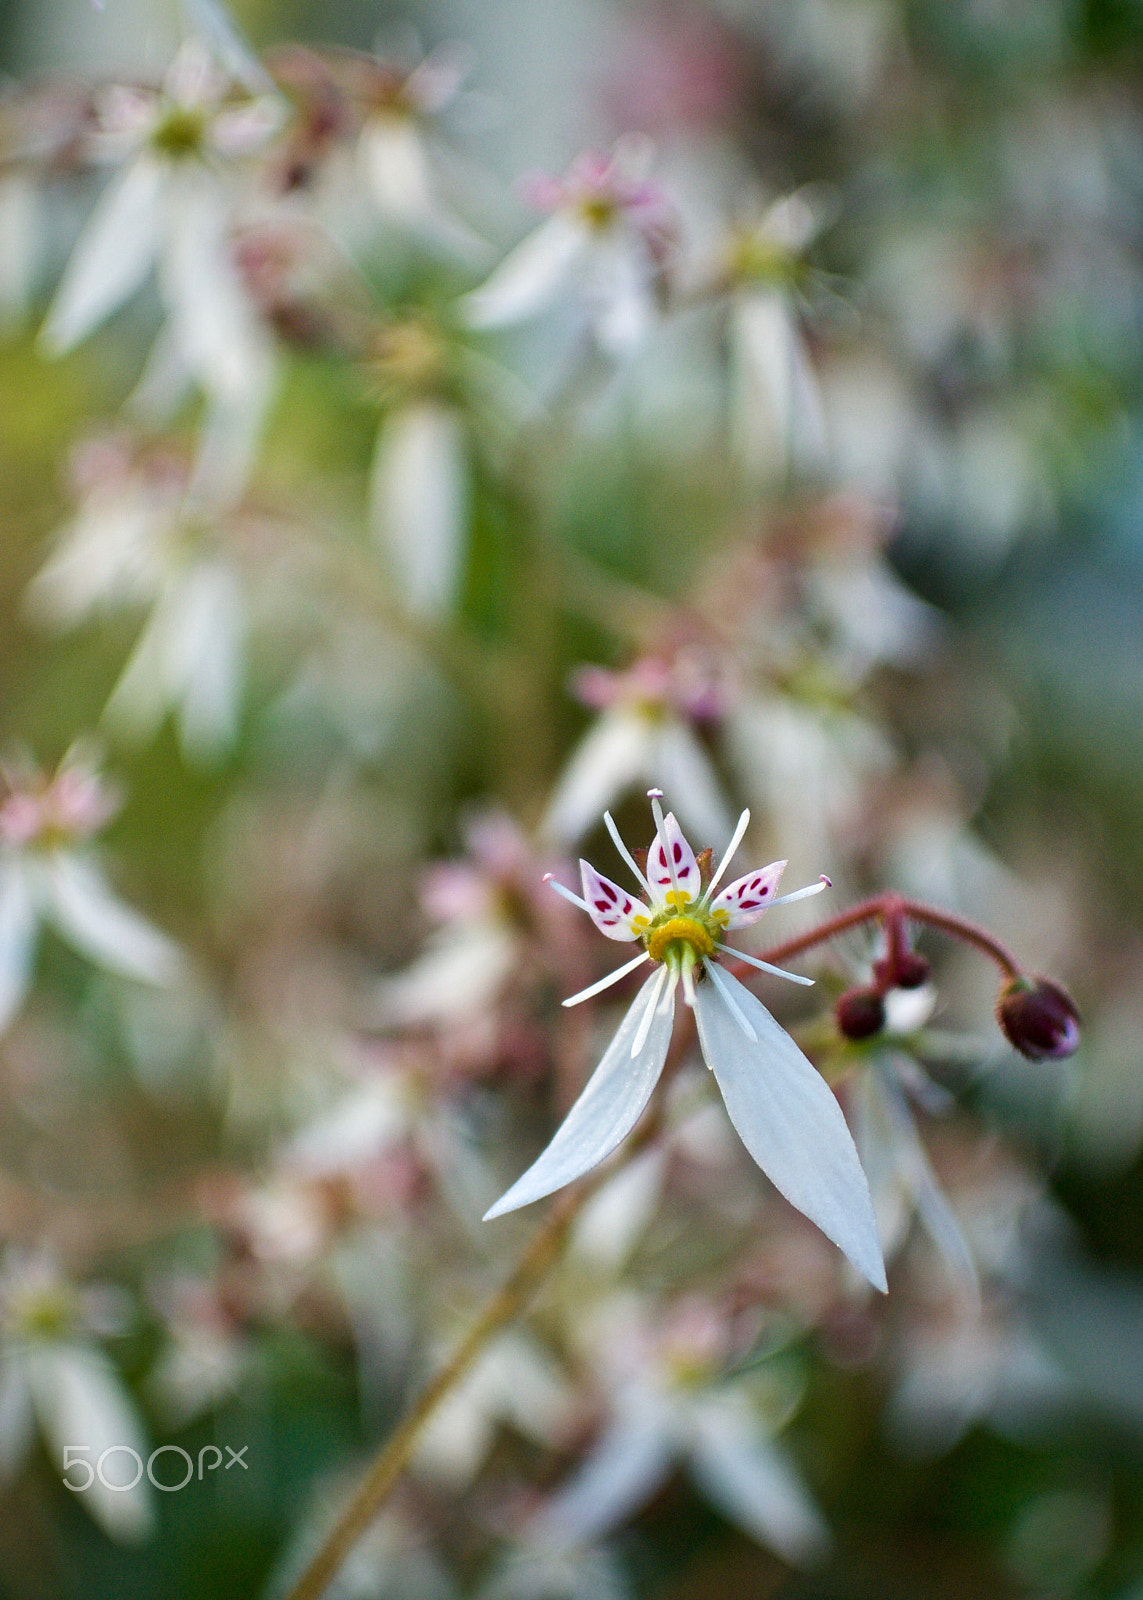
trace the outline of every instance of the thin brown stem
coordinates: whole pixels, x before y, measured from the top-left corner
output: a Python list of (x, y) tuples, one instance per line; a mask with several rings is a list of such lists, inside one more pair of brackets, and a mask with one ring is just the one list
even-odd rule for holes
[[(419, 1396), (410, 1411), (381, 1447), (337, 1521), (312, 1560), (283, 1600), (318, 1600), (396, 1486), (426, 1424), (447, 1394), (456, 1386), (491, 1339), (523, 1310), (559, 1257), (575, 1217), (598, 1188), (612, 1176), (616, 1168), (607, 1165), (561, 1195), (506, 1279), (485, 1305), (455, 1351)], [(657, 1136), (663, 1123), (660, 1110), (649, 1114), (624, 1147), (623, 1165)], [(670, 1056), (677, 1059), (689, 1044), (689, 1033), (683, 1029), (676, 1037)]]

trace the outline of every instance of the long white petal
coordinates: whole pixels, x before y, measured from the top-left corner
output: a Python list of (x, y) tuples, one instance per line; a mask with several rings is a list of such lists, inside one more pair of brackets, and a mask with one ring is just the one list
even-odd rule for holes
[(742, 1407), (720, 1403), (716, 1400), (695, 1407), (693, 1414), (692, 1472), (711, 1500), (734, 1522), (793, 1564), (808, 1563), (819, 1560), (829, 1546), (829, 1531), (782, 1446), (765, 1435), (759, 1423)]
[(177, 946), (114, 895), (95, 865), (69, 852), (58, 852), (45, 862), (43, 870), (48, 903), (45, 911), (63, 937), (86, 956), (108, 969), (145, 982), (164, 985), (175, 980), (183, 964)]
[(841, 1108), (825, 1081), (754, 994), (723, 970), (720, 979), (758, 1037), (750, 1043), (726, 1004), (721, 989), (708, 981), (698, 985), (695, 1012), (703, 1055), (719, 1083), (731, 1121), (754, 1159), (782, 1194), (826, 1234), (877, 1289), (887, 1289), (882, 1252), (867, 1182)]
[(177, 588), (177, 602), (168, 613), (164, 643), (167, 684), (171, 699), (178, 704), (180, 738), (184, 753), (190, 760), (212, 760), (233, 743), (237, 728), (242, 679), (246, 623), (245, 604), (235, 575), (223, 561), (206, 561), (191, 570)]
[(237, 402), (250, 395), (252, 404), (260, 404), (265, 385), (266, 357), (264, 338), (235, 264), (230, 243), (231, 219), (224, 195), (203, 172), (180, 172), (177, 186), (172, 184), (165, 196), (166, 234), (159, 265), (160, 291), (188, 367), (207, 391)]
[(947, 1264), (957, 1283), (973, 1301), (979, 1301), (980, 1285), (973, 1255), (958, 1221), (933, 1172), (906, 1098), (891, 1068), (881, 1059), (870, 1068), (869, 1083), (882, 1098), (883, 1114), (888, 1120), (892, 1156), (900, 1179), (910, 1192), (919, 1217)]
[(378, 437), (371, 478), (371, 517), (374, 534), (387, 556), (404, 605), (417, 616), (438, 617), (453, 607), (459, 590), (464, 561), (468, 499), (467, 450), (462, 419), (454, 407), (428, 400), (400, 406), (385, 422)]
[(170, 695), (166, 665), (167, 641), (174, 615), (177, 592), (168, 587), (167, 592), (160, 597), (114, 687), (103, 712), (103, 718), (128, 740), (144, 740), (156, 731), (169, 707)]
[(18, 861), (9, 861), (0, 872), (0, 1030), (6, 1028), (22, 1002), (28, 985), (35, 945), (36, 915), (34, 900), (24, 869)]
[[(66, 1446), (83, 1445), (89, 1453), (83, 1458), (103, 1467), (85, 1492), (74, 1496), (113, 1539), (122, 1543), (136, 1543), (149, 1534), (153, 1520), (153, 1494), (142, 1465), (148, 1461), (148, 1445), (134, 1405), (108, 1358), (94, 1346), (63, 1343), (46, 1343), (27, 1352), (25, 1370), (35, 1409), (56, 1464), (63, 1462)], [(155, 1462), (156, 1478), (168, 1467), (175, 1482), (186, 1467), (182, 1456)]]
[(508, 325), (531, 317), (552, 301), (581, 264), (590, 257), (591, 239), (585, 227), (561, 215), (555, 215), (530, 234), (507, 255), (482, 286), (466, 295), (459, 303), (460, 312), (469, 327), (482, 329)]
[(163, 163), (145, 156), (133, 162), (103, 194), (73, 252), (40, 336), (44, 344), (53, 354), (62, 354), (77, 344), (135, 291), (153, 264), (158, 248), (162, 190), (168, 174)]
[(596, 1443), (593, 1450), (567, 1483), (555, 1492), (529, 1527), (529, 1532), (560, 1543), (580, 1547), (611, 1531), (648, 1500), (667, 1474), (673, 1452), (669, 1419), (650, 1396), (645, 1406), (629, 1403)]
[[(642, 986), (596, 1070), (552, 1140), (540, 1157), (486, 1214), (485, 1221), (538, 1200), (582, 1176), (610, 1155), (630, 1132), (646, 1106), (661, 1073), (669, 1047), (673, 1025), (673, 1009), (661, 1014), (655, 1010), (661, 987), (658, 971)], [(648, 1011), (653, 1011), (641, 1051), (633, 1058), (631, 1046), (644, 1024)]]
[[(540, 826), (542, 836), (564, 845), (574, 844), (597, 822), (599, 817), (647, 770), (655, 739), (654, 723), (645, 715), (630, 707), (617, 707), (604, 711), (576, 748), (562, 774)], [(646, 883), (644, 875), (638, 874), (640, 882)]]

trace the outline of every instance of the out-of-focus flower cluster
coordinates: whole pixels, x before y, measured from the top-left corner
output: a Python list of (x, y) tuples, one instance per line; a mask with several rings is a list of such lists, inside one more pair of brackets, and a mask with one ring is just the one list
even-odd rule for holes
[[(418, 1393), (508, 1267), (525, 1225), (479, 1221), (563, 1125), (598, 1061), (648, 1071), (658, 1131), (631, 1157), (600, 1127), (522, 1205), (611, 1158), (531, 1313), (489, 1341), (421, 1435), (407, 1482), (344, 1569), (344, 1593), (516, 1600), (650, 1594), (673, 1511), (707, 1529), (700, 1503), (786, 1564), (826, 1563), (867, 1449), (920, 1458), (953, 1451), (978, 1427), (1033, 1449), (1093, 1403), (1082, 1338), (1049, 1339), (1071, 1242), (1041, 1166), (1074, 1092), (1079, 1012), (1058, 982), (1007, 975), (914, 919), (872, 918), (797, 961), (817, 985), (792, 999), (756, 967), (824, 915), (816, 899), (745, 935), (744, 879), (710, 880), (748, 806), (744, 856), (832, 886), (831, 910), (888, 889), (975, 923), (1101, 1000), (1095, 951), (1123, 945), (1114, 917), (1083, 898), (1084, 845), (1047, 829), (1012, 849), (988, 807), (1020, 732), (1016, 705), (961, 624), (902, 571), (993, 573), (1043, 539), (1126, 413), (1139, 332), (1137, 113), (1116, 75), (1066, 67), (1067, 8), (898, 6), (890, 0), (639, 6), (610, 17), (590, 147), (552, 174), (494, 174), (479, 137), (480, 60), (453, 46), (388, 55), (295, 45), (258, 54), (208, 0), (154, 78), (11, 91), (0, 103), (0, 311), (12, 355), (45, 391), (78, 385), (84, 422), (50, 443), (61, 470), (10, 633), (51, 690), (24, 693), (0, 790), (0, 1099), (15, 1131), (0, 1152), (0, 1467), (18, 1487), (38, 1433), (57, 1479), (65, 1446), (110, 1464), (78, 1502), (113, 1540), (144, 1541), (169, 1510), (156, 1479), (115, 1480), (112, 1450), (252, 1440), (251, 1520), (273, 1526), (277, 1584), (297, 1573), (348, 1492), (349, 1468)], [(765, 1102), (799, 1137), (752, 1163), (722, 1105), (758, 1155), (750, 1072), (794, 1075)], [(272, 1420), (323, 1411), (320, 1445), (287, 1461), (289, 1525), (271, 1464)], [(660, 967), (609, 989), (605, 946), (546, 879)], [(673, 807), (646, 855), (603, 856), (652, 787)], [(1137, 952), (1114, 969), (1120, 1037), (1138, 1021)], [(964, 114), (981, 51), (998, 77), (982, 132)], [(703, 1044), (670, 1020), (680, 976)], [(47, 774), (22, 745), (66, 752)]]

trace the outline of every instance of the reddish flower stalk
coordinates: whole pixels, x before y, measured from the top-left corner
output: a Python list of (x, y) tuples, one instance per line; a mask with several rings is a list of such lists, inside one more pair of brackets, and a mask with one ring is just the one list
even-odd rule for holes
[(823, 943), (843, 932), (873, 920), (879, 921), (891, 935), (906, 919), (933, 927), (973, 946), (996, 963), (1007, 978), (1014, 979), (1024, 975), (1019, 963), (1000, 941), (979, 926), (956, 914), (912, 900), (891, 891), (867, 899), (828, 919), (809, 931), (772, 947), (765, 952), (765, 960), (772, 962), (781, 962)]

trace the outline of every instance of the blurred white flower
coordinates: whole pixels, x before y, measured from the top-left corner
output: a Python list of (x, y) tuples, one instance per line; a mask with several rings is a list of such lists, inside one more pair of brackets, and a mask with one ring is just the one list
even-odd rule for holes
[(799, 190), (771, 204), (752, 227), (736, 229), (726, 249), (722, 272), (730, 283), (729, 326), (734, 388), (732, 423), (735, 449), (750, 480), (761, 483), (781, 482), (791, 469), (821, 470), (826, 458), (825, 422), (819, 386), (798, 325), (798, 295), (807, 274), (803, 256), (827, 219), (824, 204), (812, 191)]
[(735, 1525), (794, 1564), (819, 1560), (829, 1545), (829, 1533), (794, 1464), (775, 1435), (794, 1409), (788, 1397), (768, 1419), (764, 1394), (757, 1393), (751, 1378), (726, 1380), (722, 1371), (727, 1353), (726, 1321), (714, 1307), (691, 1301), (652, 1326), (648, 1317), (621, 1300), (597, 1317), (595, 1363), (608, 1389), (608, 1421), (579, 1467), (523, 1529), (526, 1544), (564, 1550), (589, 1545), (620, 1526), (650, 1498), (678, 1463), (684, 1463), (700, 1491)]
[(453, 611), (458, 596), (467, 544), (468, 500), (468, 452), (463, 415), (457, 407), (437, 398), (407, 401), (387, 414), (378, 435), (371, 476), (370, 509), (374, 534), (386, 554), (404, 605), (415, 615), (438, 617)]
[(171, 1427), (176, 1429), (239, 1394), (258, 1373), (258, 1363), (248, 1339), (225, 1306), (215, 1282), (186, 1274), (173, 1274), (155, 1284), (150, 1296), (163, 1318), (168, 1342), (148, 1375), (147, 1389)]
[(470, 328), (501, 328), (532, 318), (565, 296), (579, 307), (591, 335), (604, 354), (619, 360), (633, 353), (650, 330), (673, 233), (673, 215), (663, 193), (645, 177), (651, 151), (643, 141), (630, 140), (607, 155), (592, 151), (579, 157), (564, 180), (538, 176), (528, 184), (528, 198), (554, 215), (513, 249), (483, 285), (466, 296), (459, 307)]
[(812, 856), (834, 855), (863, 815), (872, 781), (894, 770), (896, 756), (881, 726), (838, 704), (819, 704), (783, 693), (744, 696), (731, 706), (724, 724), (728, 754), (747, 793), (760, 801), (775, 833), (798, 840), (803, 855)]
[(18, 1468), (30, 1444), (33, 1425), (38, 1425), (51, 1455), (52, 1469), (71, 1485), (78, 1501), (112, 1539), (126, 1543), (138, 1542), (151, 1532), (153, 1513), (151, 1489), (142, 1467), (149, 1449), (135, 1406), (96, 1338), (117, 1330), (123, 1319), (121, 1295), (92, 1285), (82, 1289), (67, 1280), (48, 1256), (9, 1252), (0, 1268), (0, 1469), (9, 1475)]
[(514, 1548), (476, 1592), (476, 1600), (630, 1600), (632, 1591), (615, 1561), (606, 1551), (553, 1541), (541, 1530), (527, 1527), (514, 1533)]
[(78, 459), (82, 498), (78, 515), (63, 530), (55, 550), (30, 586), (28, 600), (32, 614), (58, 627), (70, 627), (98, 612), (143, 604), (151, 609), (103, 716), (131, 738), (149, 738), (171, 710), (175, 711), (182, 748), (189, 759), (212, 761), (230, 746), (237, 732), (247, 628), (247, 604), (229, 547), (254, 524), (252, 518), (202, 502), (188, 483), (185, 465), (161, 455), (139, 457), (125, 440), (115, 437), (91, 443)]
[(681, 797), (679, 810), (688, 829), (718, 846), (728, 839), (733, 828), (717, 776), (693, 725), (720, 713), (724, 699), (709, 667), (682, 652), (671, 659), (647, 655), (622, 674), (595, 667), (582, 669), (572, 685), (576, 696), (602, 713), (573, 752), (558, 781), (540, 826), (540, 834), (566, 846), (579, 840), (632, 786), (661, 781)]
[(869, 1183), (885, 1257), (891, 1261), (903, 1246), (915, 1219), (925, 1229), (944, 1262), (954, 1285), (970, 1305), (979, 1299), (977, 1268), (971, 1250), (953, 1210), (938, 1181), (922, 1141), (905, 1092), (920, 1070), (906, 1059), (888, 1050), (875, 1052), (851, 1082), (848, 1101), (855, 1140)]
[(543, 860), (511, 818), (501, 812), (473, 817), (466, 830), (467, 860), (438, 864), (426, 877), (423, 896), (426, 911), (441, 925), (422, 954), (402, 970), (382, 979), (376, 990), (373, 1009), (376, 1020), (386, 1027), (433, 1027), (442, 1031), (462, 1059), (477, 1061), (486, 1053), (494, 1006), (526, 959), (532, 934), (567, 944), (566, 911), (561, 907), (558, 921), (552, 921), (550, 896), (538, 893)]
[(841, 1109), (822, 1077), (754, 995), (719, 966), (718, 955), (733, 957), (796, 982), (808, 982), (721, 942), (723, 933), (754, 924), (769, 907), (819, 892), (829, 880), (783, 896), (774, 895), (786, 862), (758, 869), (715, 893), (750, 818), (745, 811), (718, 868), (707, 878), (672, 814), (662, 815), (657, 791), (650, 792), (657, 830), (643, 874), (605, 815), (617, 848), (642, 886), (647, 900), (637, 900), (581, 860), (583, 899), (555, 881), (552, 886), (587, 913), (608, 939), (643, 943), (644, 953), (563, 1004), (589, 999), (649, 960), (660, 969), (643, 985), (594, 1074), (544, 1153), (486, 1214), (489, 1219), (539, 1199), (583, 1175), (617, 1148), (641, 1115), (662, 1072), (673, 1031), (675, 991), (681, 980), (687, 1004), (694, 1008), (703, 1057), (719, 1083), (729, 1116), (751, 1155), (787, 1200), (817, 1224), (876, 1288), (885, 1289), (884, 1265), (868, 1187)]
[(465, 1377), (448, 1394), (422, 1431), (413, 1459), (419, 1471), (456, 1491), (473, 1481), (492, 1445), (498, 1425), (508, 1423), (529, 1438), (551, 1448), (566, 1436), (577, 1414), (574, 1392), (549, 1355), (527, 1334), (519, 1330), (503, 1334), (485, 1347)]
[(200, 473), (228, 493), (242, 485), (273, 382), (273, 348), (245, 291), (231, 247), (239, 205), (236, 177), (245, 162), (263, 149), (282, 122), (284, 107), (278, 95), (245, 93), (203, 39), (191, 38), (182, 45), (159, 90), (116, 85), (100, 97), (93, 154), (119, 167), (73, 251), (40, 336), (46, 349), (57, 356), (73, 348), (138, 291), (153, 268), (167, 318), (142, 386), (140, 409), (150, 416), (160, 395), (170, 408), (190, 380), (198, 383), (208, 399)]
[(987, 1304), (975, 1314), (964, 1315), (963, 1301), (952, 1307), (937, 1308), (928, 1319), (914, 1318), (903, 1332), (897, 1356), (898, 1376), (886, 1412), (886, 1427), (899, 1447), (917, 1456), (938, 1455), (952, 1448), (974, 1423), (987, 1422), (1009, 1437), (1032, 1439), (1077, 1401), (1074, 1385), (1022, 1312), (1005, 1303)]
[(114, 895), (87, 843), (119, 806), (91, 766), (77, 756), (66, 757), (54, 777), (13, 770), (4, 775), (6, 791), (0, 799), (0, 1028), (7, 1027), (22, 1003), (30, 982), (40, 924), (50, 925), (67, 943), (94, 962), (114, 972), (149, 984), (173, 983), (184, 965), (176, 945)]

